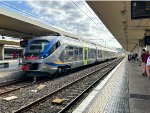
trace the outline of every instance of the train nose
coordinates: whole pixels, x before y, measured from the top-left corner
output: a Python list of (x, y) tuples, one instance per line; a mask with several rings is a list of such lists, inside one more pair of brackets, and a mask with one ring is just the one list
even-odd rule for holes
[(29, 69), (32, 70), (38, 70), (39, 68), (39, 64), (37, 63), (33, 63), (29, 64)]
[(39, 66), (39, 64), (37, 63), (30, 63), (22, 65), (22, 70), (25, 71), (29, 71), (32, 70), (30, 71), (34, 70), (38, 70)]

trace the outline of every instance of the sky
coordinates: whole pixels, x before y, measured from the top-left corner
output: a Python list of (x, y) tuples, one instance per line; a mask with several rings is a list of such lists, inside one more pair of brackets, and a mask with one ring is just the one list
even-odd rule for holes
[(120, 44), (115, 40), (113, 36), (101, 21), (88, 5), (85, 1), (81, 0), (82, 1), (74, 0), (45, 0), (47, 1), (41, 0), (23, 0), (25, 1), (20, 0), (14, 1), (16, 0), (0, 0), (0, 7), (5, 8), (16, 13), (18, 13), (24, 16), (40, 21), (50, 26), (54, 26), (65, 30), (74, 34), (80, 35), (82, 37), (92, 41), (106, 47), (113, 48), (118, 47), (116, 48), (121, 48)]

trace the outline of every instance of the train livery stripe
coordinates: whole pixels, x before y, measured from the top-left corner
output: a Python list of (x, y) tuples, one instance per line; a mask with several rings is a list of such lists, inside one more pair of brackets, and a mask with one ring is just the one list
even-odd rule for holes
[(64, 66), (64, 64), (57, 64), (53, 62), (48, 62), (50, 63), (46, 63), (47, 65), (52, 66)]
[(50, 66), (64, 66), (68, 64), (75, 63), (79, 63), (84, 61), (82, 60), (80, 61), (68, 62), (62, 62), (58, 61), (54, 62), (44, 63)]

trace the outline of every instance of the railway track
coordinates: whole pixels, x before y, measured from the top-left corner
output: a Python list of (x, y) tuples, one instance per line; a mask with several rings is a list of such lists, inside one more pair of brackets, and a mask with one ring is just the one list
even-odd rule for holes
[[(0, 84), (0, 96), (8, 94), (21, 89), (32, 86), (38, 84), (49, 81), (50, 80), (52, 80), (52, 78), (48, 78), (45, 80), (41, 80), (33, 84), (31, 80), (27, 79), (23, 79), (14, 81), (11, 81), (6, 83)], [(79, 69), (78, 71), (80, 71)]]
[(3, 82), (5, 83), (0, 83), (0, 88), (3, 87), (13, 84), (19, 82), (18, 80), (13, 80), (15, 81)]
[(4, 83), (0, 84), (0, 96), (5, 95), (18, 90), (28, 87), (38, 84), (45, 82), (46, 82), (53, 79), (52, 77), (50, 78), (48, 78), (40, 80), (34, 83), (33, 83), (32, 79), (26, 79), (16, 80)]
[[(21, 89), (27, 87), (34, 85), (31, 80), (26, 80), (28, 81), (25, 80), (21, 80), (23, 81), (18, 81), (6, 84), (5, 84), (1, 86), (0, 87), (0, 96), (5, 95), (7, 94)], [(37, 84), (42, 83), (40, 82), (42, 81), (35, 83)]]
[[(63, 86), (48, 94), (26, 105), (17, 110), (14, 111), (14, 113), (26, 112), (28, 113), (32, 112), (36, 112), (41, 113), (39, 112), (54, 113), (61, 113), (67, 111), (70, 107), (71, 106), (83, 95), (94, 85), (100, 81), (101, 81), (101, 79), (113, 69), (121, 60), (116, 60), (112, 62), (108, 64), (108, 63), (104, 65), (93, 71), (92, 71), (84, 76), (70, 83), (66, 84)], [(53, 102), (56, 100), (62, 101), (61, 103)]]

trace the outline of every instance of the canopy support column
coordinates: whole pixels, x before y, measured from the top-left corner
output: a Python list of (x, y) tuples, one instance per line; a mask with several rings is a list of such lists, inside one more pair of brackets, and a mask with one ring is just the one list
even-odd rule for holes
[(4, 44), (0, 44), (0, 60), (4, 60)]

